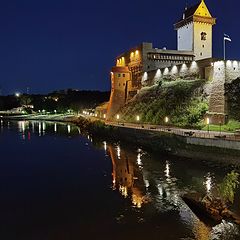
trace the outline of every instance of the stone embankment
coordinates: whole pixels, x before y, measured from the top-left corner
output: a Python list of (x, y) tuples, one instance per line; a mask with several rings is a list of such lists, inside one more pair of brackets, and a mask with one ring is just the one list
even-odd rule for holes
[(104, 122), (94, 119), (72, 116), (48, 118), (27, 118), (26, 116), (21, 120), (34, 120), (57, 121), (70, 122), (75, 124), (95, 136), (113, 141), (121, 141), (149, 150), (159, 152), (166, 152), (177, 156), (209, 161), (210, 160), (216, 161), (224, 163), (237, 165), (240, 166), (240, 141), (235, 141), (231, 140), (210, 138), (208, 139), (199, 137), (178, 135), (173, 132), (175, 131), (156, 131), (156, 129), (137, 128), (129, 126), (124, 126), (115, 124), (107, 125)]

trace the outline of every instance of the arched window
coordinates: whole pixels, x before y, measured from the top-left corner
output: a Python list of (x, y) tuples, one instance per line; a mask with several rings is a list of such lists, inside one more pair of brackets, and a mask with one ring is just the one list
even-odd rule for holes
[(202, 32), (201, 35), (201, 40), (205, 41), (206, 39), (207, 33), (206, 32)]

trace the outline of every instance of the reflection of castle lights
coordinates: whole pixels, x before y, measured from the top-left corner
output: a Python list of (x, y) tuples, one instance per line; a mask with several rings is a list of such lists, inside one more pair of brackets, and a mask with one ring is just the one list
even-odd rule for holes
[(206, 180), (204, 184), (206, 187), (207, 192), (209, 193), (211, 191), (212, 185), (212, 179), (210, 175), (210, 173), (208, 173), (206, 177)]
[(121, 151), (120, 146), (117, 146), (117, 156), (119, 160), (121, 156)]
[(166, 168), (164, 172), (165, 172), (165, 175), (168, 179), (170, 176), (170, 163), (169, 165), (168, 161), (166, 161)]
[(158, 185), (158, 189), (160, 196), (163, 196), (163, 189), (161, 185), (159, 183)]
[(24, 121), (20, 121), (19, 123), (18, 121), (18, 127), (20, 132), (24, 133), (25, 131), (25, 122)]
[(144, 179), (144, 183), (146, 188), (148, 188), (150, 185), (149, 181), (146, 179)]
[(104, 150), (107, 151), (107, 142), (105, 141), (103, 142), (104, 148)]
[(44, 122), (42, 123), (43, 135), (45, 135), (46, 125), (46, 123)]
[(141, 208), (143, 202), (143, 198), (140, 196), (135, 195), (137, 194), (132, 194), (132, 201), (133, 205), (137, 207), (137, 208)]
[(68, 125), (67, 126), (68, 133), (71, 133), (71, 127), (72, 126)]
[(121, 186), (120, 184), (119, 188), (119, 192), (126, 198), (128, 195), (127, 187), (125, 186)]
[(56, 134), (57, 130), (57, 124), (55, 122), (54, 127), (54, 131)]
[(137, 158), (137, 163), (140, 167), (142, 164), (141, 157), (141, 153), (138, 153)]
[(38, 123), (39, 136), (41, 136), (41, 122)]

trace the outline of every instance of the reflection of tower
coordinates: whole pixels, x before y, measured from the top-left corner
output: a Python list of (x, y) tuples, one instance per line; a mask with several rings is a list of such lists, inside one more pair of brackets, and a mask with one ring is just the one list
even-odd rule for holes
[(136, 163), (137, 158), (137, 154), (134, 154), (121, 149), (119, 146), (116, 148), (112, 146), (108, 146), (113, 166), (113, 184), (114, 188), (117, 188), (124, 197), (131, 195), (132, 199), (133, 206), (141, 207), (144, 201), (146, 200), (144, 196), (145, 188), (142, 174), (139, 169)]
[(178, 51), (193, 51), (196, 60), (204, 59), (212, 57), (212, 26), (216, 24), (216, 19), (212, 17), (204, 1), (204, 0), (194, 6), (188, 8), (186, 7), (182, 18), (175, 24), (175, 28), (177, 31), (177, 39)]

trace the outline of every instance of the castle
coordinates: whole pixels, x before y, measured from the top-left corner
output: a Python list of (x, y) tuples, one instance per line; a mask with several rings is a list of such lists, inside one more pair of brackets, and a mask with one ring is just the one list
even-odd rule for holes
[(211, 82), (211, 89), (209, 95), (209, 110), (208, 114), (211, 118), (211, 123), (224, 123), (227, 118), (227, 111), (224, 86), (226, 82), (230, 82), (240, 76), (240, 61), (235, 61), (216, 59), (212, 57), (212, 28), (216, 23), (216, 19), (210, 13), (204, 0), (201, 0), (199, 3), (191, 7), (186, 7), (181, 18), (174, 25), (177, 35), (177, 50), (159, 49), (153, 47), (152, 43), (143, 43), (136, 47), (118, 56), (116, 60), (116, 65), (112, 68), (111, 75), (111, 94), (109, 102), (106, 107), (105, 113), (100, 112), (103, 118), (112, 119), (121, 108), (138, 93), (141, 88), (145, 86), (151, 86), (167, 78), (172, 80), (176, 80), (180, 78), (205, 79)]

